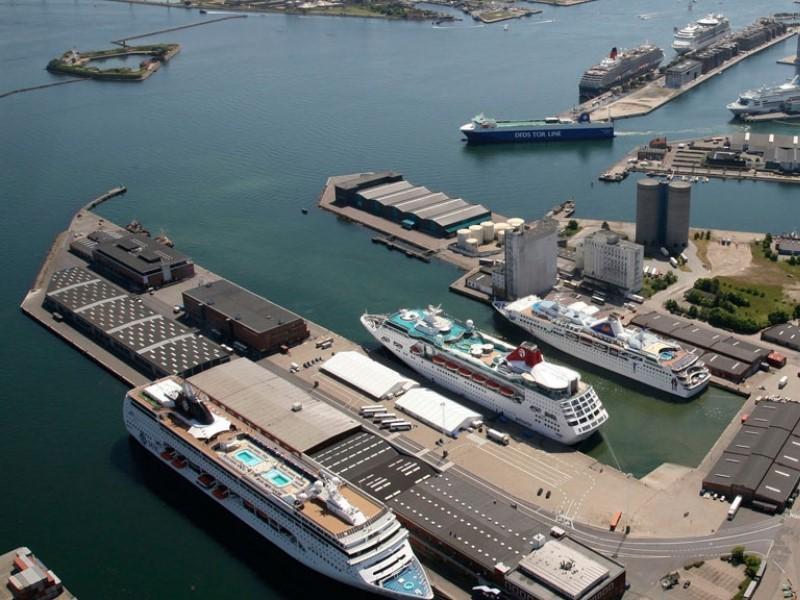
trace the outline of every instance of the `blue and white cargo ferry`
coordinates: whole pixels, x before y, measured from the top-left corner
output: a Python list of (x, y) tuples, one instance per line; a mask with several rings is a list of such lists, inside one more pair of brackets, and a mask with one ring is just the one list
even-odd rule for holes
[(609, 139), (614, 137), (614, 125), (612, 121), (606, 122), (592, 122), (588, 113), (582, 113), (577, 120), (554, 117), (550, 117), (543, 120), (530, 120), (506, 121), (489, 118), (482, 114), (477, 115), (468, 123), (460, 127), (460, 131), (466, 136), (468, 143), (498, 143), (562, 141), (596, 139)]

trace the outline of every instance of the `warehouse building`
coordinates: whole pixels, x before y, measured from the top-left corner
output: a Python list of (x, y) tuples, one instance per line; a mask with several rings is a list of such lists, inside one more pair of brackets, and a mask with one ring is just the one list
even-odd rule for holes
[(680, 88), (697, 79), (703, 72), (701, 63), (695, 60), (686, 59), (680, 62), (667, 68), (666, 73), (666, 79), (665, 84), (667, 88), (674, 89)]
[(785, 323), (765, 329), (761, 334), (761, 339), (765, 341), (786, 347), (795, 350), (800, 350), (800, 327), (790, 323)]
[(218, 339), (259, 356), (280, 350), (285, 351), (290, 347), (304, 341), (309, 335), (307, 325), (301, 317), (270, 301), (226, 280), (221, 280), (206, 284), (182, 293), (184, 307), (188, 316), (202, 328), (208, 331)]
[(535, 549), (520, 560), (516, 568), (506, 575), (505, 587), (510, 596), (522, 600), (555, 600), (559, 599), (578, 600), (603, 600), (621, 597), (624, 592), (625, 579), (623, 566), (595, 552), (587, 552), (588, 548), (569, 538), (563, 538), (559, 540), (548, 540)]
[(44, 307), (61, 315), (69, 323), (152, 378), (158, 378), (170, 375), (188, 376), (229, 360), (229, 354), (218, 345), (144, 305), (141, 299), (132, 297), (121, 288), (80, 267), (71, 267), (54, 273), (49, 284)]
[(714, 375), (740, 383), (759, 369), (762, 362), (766, 361), (770, 355), (770, 351), (766, 348), (751, 343), (721, 331), (671, 315), (652, 312), (636, 315), (631, 321), (632, 325), (651, 330), (665, 337), (676, 340), (682, 344), (688, 344), (705, 352), (703, 360)]
[(800, 481), (800, 403), (764, 401), (759, 403), (751, 414), (747, 417), (740, 430), (703, 481), (704, 489), (722, 494), (731, 499), (740, 494), (744, 503), (766, 512), (780, 512), (785, 508)]
[(452, 237), (456, 235), (457, 230), (491, 220), (492, 212), (480, 204), (471, 204), (459, 198), (451, 198), (440, 192), (433, 192), (424, 186), (417, 186), (403, 179), (401, 175), (390, 172), (361, 177), (335, 186), (336, 204), (351, 206), (400, 224), (407, 229), (414, 229), (436, 237)]
[(295, 452), (311, 453), (323, 446), (345, 438), (360, 430), (360, 424), (345, 413), (312, 396), (306, 391), (279, 375), (247, 359), (242, 358), (192, 377), (188, 381), (197, 389), (207, 395), (211, 402), (223, 405), (226, 409), (267, 437)]
[(321, 366), (321, 370), (327, 374), (343, 382), (375, 399), (380, 400), (397, 396), (417, 386), (416, 382), (381, 364), (356, 351), (337, 352)]
[(483, 420), (481, 415), (446, 397), (429, 389), (416, 387), (411, 389), (395, 402), (395, 407), (399, 410), (408, 414), (425, 423), (434, 429), (455, 438), (459, 432), (472, 426), (475, 422)]
[(111, 233), (100, 231), (72, 243), (70, 248), (77, 254), (84, 257), (90, 252), (92, 268), (134, 291), (142, 291), (152, 287), (156, 288), (174, 282), (192, 277), (195, 273), (193, 261), (189, 257), (174, 249), (143, 235)]
[(731, 135), (727, 140), (727, 145), (732, 153), (744, 153), (761, 157), (766, 169), (791, 174), (800, 173), (800, 135), (784, 135), (760, 133), (746, 131)]

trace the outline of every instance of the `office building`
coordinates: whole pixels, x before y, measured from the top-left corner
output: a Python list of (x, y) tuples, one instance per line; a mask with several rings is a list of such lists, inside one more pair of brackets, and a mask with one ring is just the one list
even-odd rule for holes
[(643, 263), (644, 249), (642, 245), (620, 239), (618, 234), (609, 231), (601, 230), (589, 236), (578, 244), (576, 255), (576, 268), (582, 271), (585, 278), (612, 285), (625, 293), (634, 293), (641, 290), (643, 282)]

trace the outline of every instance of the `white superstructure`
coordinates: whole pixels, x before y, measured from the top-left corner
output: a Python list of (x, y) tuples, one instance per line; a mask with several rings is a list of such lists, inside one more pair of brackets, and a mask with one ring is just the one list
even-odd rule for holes
[(529, 296), (510, 303), (494, 302), (495, 308), (508, 319), (537, 338), (568, 354), (665, 392), (684, 398), (692, 397), (704, 390), (709, 383), (710, 373), (697, 356), (687, 352), (674, 342), (666, 340), (649, 332), (624, 327), (618, 318), (613, 315), (603, 318), (596, 318), (580, 306), (572, 307), (534, 296)]
[(284, 552), (314, 570), (346, 584), (382, 596), (396, 598), (433, 598), (431, 587), (409, 544), (408, 533), (389, 509), (351, 487), (296, 453), (289, 453), (218, 404), (206, 400), (190, 384), (168, 379), (131, 390), (125, 397), (123, 415), (127, 430), (142, 446)]
[(675, 31), (672, 47), (678, 54), (683, 54), (688, 52), (700, 50), (720, 40), (730, 32), (730, 24), (728, 19), (720, 14), (709, 14), (693, 23)]
[(584, 382), (576, 371), (546, 362), (538, 348), (527, 344), (515, 347), (475, 329), (471, 321), (462, 323), (444, 315), (439, 308), (430, 307), (425, 310), (402, 310), (390, 315), (362, 315), (361, 321), (365, 328), (390, 351), (419, 373), (448, 389), (536, 432), (565, 444), (574, 444), (588, 437), (608, 419), (608, 414), (592, 387)]
[(800, 111), (800, 76), (796, 76), (783, 84), (769, 87), (765, 86), (755, 90), (749, 90), (742, 93), (735, 102), (728, 104), (727, 108), (735, 115), (752, 115), (776, 112), (795, 112)]

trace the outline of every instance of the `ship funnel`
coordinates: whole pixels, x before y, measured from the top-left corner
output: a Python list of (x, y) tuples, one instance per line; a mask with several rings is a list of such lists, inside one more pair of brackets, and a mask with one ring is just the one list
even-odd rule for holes
[(506, 360), (510, 362), (523, 362), (530, 368), (543, 361), (543, 357), (541, 351), (534, 345), (524, 343), (506, 357)]
[(610, 324), (615, 337), (617, 337), (625, 331), (618, 317), (613, 316), (609, 318)]
[(612, 47), (609, 56), (612, 60), (616, 59), (617, 55), (618, 55), (618, 51), (617, 47)]
[(180, 414), (202, 425), (210, 425), (215, 422), (213, 415), (189, 383), (184, 380), (182, 387), (176, 406)]

